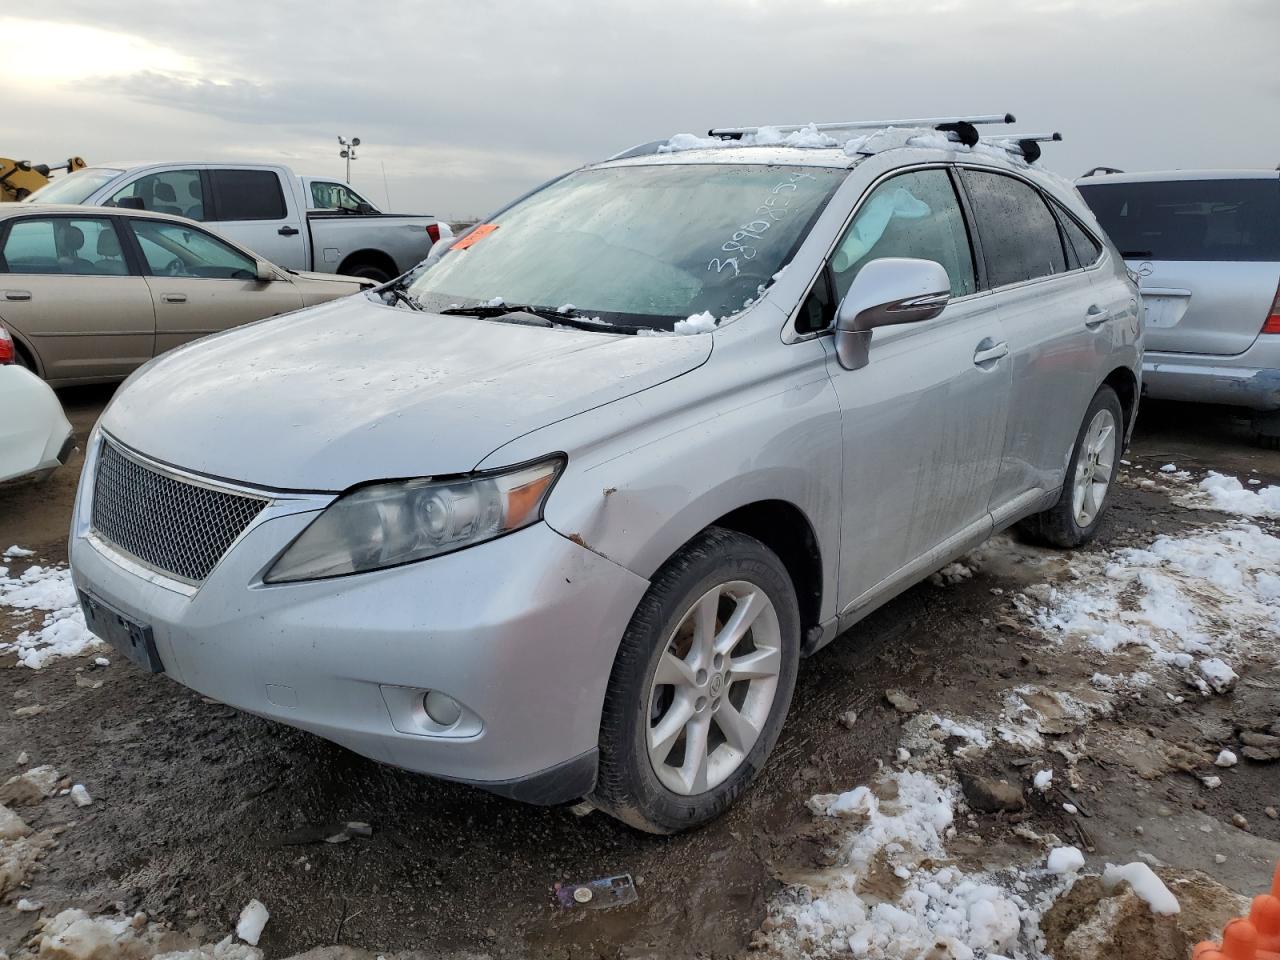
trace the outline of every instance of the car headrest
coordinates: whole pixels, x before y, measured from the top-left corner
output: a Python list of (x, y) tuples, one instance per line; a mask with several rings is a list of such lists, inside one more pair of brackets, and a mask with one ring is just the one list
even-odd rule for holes
[(202, 199), (202, 193), (199, 180), (195, 180), (193, 179), (187, 183), (187, 191), (190, 197), (198, 200)]
[(153, 191), (153, 196), (155, 200), (159, 201), (176, 202), (176, 194), (172, 184), (163, 181), (155, 183)]
[(68, 224), (59, 226), (58, 234), (60, 241), (59, 245), (66, 254), (78, 253), (84, 245), (84, 235), (80, 228), (73, 225)]
[(103, 257), (117, 257), (121, 255), (121, 249), (117, 235), (112, 229), (103, 229), (98, 235), (96, 247), (98, 256)]

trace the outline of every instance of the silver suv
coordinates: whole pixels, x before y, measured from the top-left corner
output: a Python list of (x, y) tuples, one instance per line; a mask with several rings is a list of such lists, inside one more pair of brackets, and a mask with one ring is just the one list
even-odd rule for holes
[(664, 834), (702, 823), (730, 806), (765, 762), (787, 714), (800, 661), (925, 576), (1012, 523), (1051, 545), (1078, 546), (1097, 532), (1140, 394), (1141, 330), (1136, 287), (1071, 184), (1031, 167), (1010, 141), (956, 143), (934, 130), (892, 130), (839, 143), (820, 131), (761, 130), (736, 141), (682, 137), (572, 172), (503, 209), (410, 276), (378, 290), (212, 337), (153, 360), (120, 389), (90, 441), (74, 522), (70, 559), (89, 626), (140, 665), (236, 707), (308, 730), (381, 761), (545, 805), (582, 798), (638, 828)]
[(1120, 174), (1081, 178), (1079, 189), (1141, 283), (1147, 333), (1144, 386), (1150, 397), (1234, 405), (1250, 411), (1254, 432), (1263, 444), (1280, 448), (1280, 172), (1239, 170)]

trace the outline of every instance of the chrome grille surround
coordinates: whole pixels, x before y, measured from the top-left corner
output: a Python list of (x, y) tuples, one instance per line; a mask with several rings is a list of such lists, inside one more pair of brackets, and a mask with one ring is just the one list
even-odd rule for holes
[(95, 473), (90, 527), (107, 544), (157, 572), (194, 585), (202, 583), (231, 546), (270, 502), (266, 497), (256, 496), (166, 468), (129, 451), (103, 436), (99, 449)]

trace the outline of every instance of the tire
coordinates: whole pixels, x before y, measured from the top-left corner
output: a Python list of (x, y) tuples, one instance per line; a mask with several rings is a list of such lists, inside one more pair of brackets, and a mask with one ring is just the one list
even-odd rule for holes
[(347, 276), (370, 279), (381, 285), (390, 281), (393, 277), (380, 267), (370, 264), (360, 264), (349, 270), (339, 272)]
[[(1124, 415), (1118, 397), (1111, 387), (1103, 385), (1094, 396), (1077, 435), (1059, 499), (1054, 506), (1021, 522), (1019, 528), (1031, 540), (1059, 548), (1075, 548), (1093, 539), (1106, 513), (1123, 447)], [(1107, 481), (1099, 497), (1096, 484), (1092, 484), (1095, 507), (1092, 513), (1080, 514), (1076, 496), (1077, 481), (1088, 468), (1081, 458), (1098, 456), (1098, 466), (1105, 464), (1108, 452), (1111, 460), (1107, 466)], [(1099, 419), (1110, 415), (1111, 433), (1106, 448), (1094, 451), (1085, 450), (1094, 437), (1092, 430)]]
[(1280, 449), (1280, 412), (1269, 413), (1256, 415), (1251, 422), (1253, 442), (1264, 449)]
[[(712, 526), (684, 547), (658, 571), (624, 634), (608, 685), (601, 722), (599, 777), (590, 800), (593, 805), (635, 828), (655, 834), (670, 834), (707, 823), (729, 808), (757, 774), (775, 744), (789, 709), (799, 661), (800, 621), (795, 590), (787, 570), (777, 556), (754, 537)], [(714, 659), (711, 648), (698, 642), (699, 633), (726, 643), (725, 623), (741, 610), (759, 611), (739, 640)], [(702, 730), (708, 758), (705, 764), (690, 762), (700, 754), (686, 752)], [(753, 679), (733, 679), (733, 664), (755, 666)], [(713, 629), (698, 631), (698, 610), (714, 615)], [(663, 746), (650, 743), (658, 736), (667, 747), (666, 761), (654, 761), (653, 750), (662, 755)], [(660, 665), (664, 676), (679, 678), (679, 684), (658, 684)], [(661, 731), (679, 730), (672, 740)], [(736, 731), (734, 744), (725, 730)]]

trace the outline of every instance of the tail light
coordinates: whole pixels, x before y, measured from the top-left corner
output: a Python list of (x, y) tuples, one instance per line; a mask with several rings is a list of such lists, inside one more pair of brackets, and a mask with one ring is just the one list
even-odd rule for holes
[(438, 223), (434, 223), (427, 225), (426, 230), (433, 243), (440, 241), (440, 227)]
[(1277, 293), (1272, 305), (1268, 316), (1261, 329), (1261, 334), (1280, 334), (1280, 288), (1278, 288)]
[(14, 364), (16, 358), (14, 344), (11, 336), (7, 330), (0, 324), (0, 365)]

